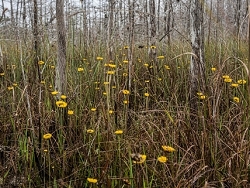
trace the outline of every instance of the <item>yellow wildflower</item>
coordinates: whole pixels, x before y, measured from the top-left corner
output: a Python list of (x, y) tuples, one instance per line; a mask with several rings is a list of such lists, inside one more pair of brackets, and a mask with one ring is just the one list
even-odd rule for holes
[(149, 80), (145, 80), (145, 83), (149, 83), (151, 81)]
[(113, 110), (109, 110), (109, 114), (113, 114), (115, 112)]
[(229, 79), (231, 77), (228, 75), (223, 75), (222, 78), (225, 79)]
[(111, 68), (115, 68), (117, 66), (114, 64), (109, 64), (107, 65)]
[(125, 77), (129, 75), (127, 73), (123, 73), (124, 78)]
[(38, 61), (39, 66), (40, 65), (43, 65), (44, 63), (44, 61)]
[(128, 49), (130, 47), (128, 46), (124, 46), (124, 49)]
[(241, 100), (237, 97), (233, 97), (234, 102), (239, 103), (240, 101)]
[(124, 60), (123, 63), (128, 63), (128, 60)]
[(243, 85), (241, 84), (246, 84), (246, 80), (242, 79), (241, 79), (237, 81), (237, 83)]
[(154, 45), (150, 46), (151, 49), (156, 49), (156, 46), (152, 46)]
[(39, 83), (44, 84), (45, 84), (45, 81), (43, 80)]
[(164, 59), (164, 56), (158, 56), (157, 59)]
[(149, 97), (149, 93), (144, 93), (145, 98), (146, 97)]
[(97, 57), (96, 60), (103, 60), (103, 57)]
[(238, 87), (240, 85), (237, 83), (232, 83), (231, 86), (234, 87)]
[(104, 82), (104, 85), (108, 85), (110, 83), (108, 82)]
[(56, 95), (60, 92), (56, 91), (51, 92), (52, 95)]
[(91, 108), (91, 111), (94, 112), (96, 111), (96, 108)]
[(197, 92), (198, 97), (199, 96), (203, 95), (203, 93), (201, 92)]
[(130, 102), (126, 100), (123, 101), (124, 104), (128, 104)]
[(147, 67), (150, 65), (147, 63), (145, 63), (144, 66)]
[(160, 156), (160, 158), (159, 156), (157, 160), (162, 163), (166, 163), (168, 159), (166, 159), (168, 158), (164, 156)]
[(163, 150), (169, 152), (169, 153), (177, 151), (172, 147), (170, 146), (163, 145), (162, 148)]
[(170, 67), (168, 65), (164, 65), (164, 66), (166, 70), (170, 70)]
[(215, 72), (213, 71), (216, 71), (216, 69), (217, 68), (213, 67), (212, 66), (211, 71)]
[(88, 128), (87, 133), (90, 134), (94, 133), (94, 130), (93, 129), (89, 129)]
[(130, 94), (129, 90), (122, 90), (123, 94), (126, 95)]
[(224, 82), (229, 83), (233, 82), (232, 81), (232, 79), (230, 78), (226, 78), (225, 77)]
[(206, 96), (204, 95), (200, 95), (199, 98), (200, 99), (202, 100), (206, 98)]
[(66, 99), (68, 97), (65, 95), (61, 95), (61, 99)]
[(107, 71), (107, 74), (110, 75), (114, 75), (115, 73), (115, 71)]
[(57, 107), (62, 108), (68, 107), (67, 106), (67, 102), (59, 100), (60, 101), (56, 101), (56, 103)]
[(146, 160), (146, 155), (136, 154), (131, 154), (131, 158), (133, 161), (133, 163), (138, 164), (144, 163)]
[(85, 70), (81, 67), (79, 67), (78, 70), (78, 72), (83, 72)]
[(90, 183), (97, 183), (97, 179), (91, 178), (87, 178), (87, 181)]
[(10, 86), (6, 88), (9, 90), (13, 90), (14, 89), (13, 86)]
[(19, 85), (16, 83), (11, 84), (14, 86), (15, 86)]
[(50, 68), (53, 69), (56, 67), (53, 65), (51, 65)]
[(112, 89), (116, 89), (116, 88), (115, 84), (113, 87), (112, 85)]
[(116, 130), (114, 133), (117, 135), (119, 135), (123, 134), (123, 130)]
[(158, 81), (161, 81), (163, 79), (161, 78), (157, 78)]
[(68, 110), (68, 115), (73, 115), (74, 113), (74, 111), (72, 110)]
[(52, 134), (48, 133), (43, 135), (43, 139), (47, 140), (51, 138), (52, 136)]
[(6, 73), (2, 72), (1, 71), (0, 76), (4, 76), (5, 74)]

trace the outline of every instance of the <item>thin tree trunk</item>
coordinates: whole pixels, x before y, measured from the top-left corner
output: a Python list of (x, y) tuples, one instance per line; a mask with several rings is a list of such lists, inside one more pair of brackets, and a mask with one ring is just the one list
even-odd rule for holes
[(56, 8), (57, 28), (57, 41), (58, 45), (57, 50), (57, 61), (56, 70), (55, 87), (56, 91), (60, 92), (59, 93), (59, 97), (62, 94), (66, 94), (66, 87), (67, 83), (66, 82), (66, 33), (65, 29), (64, 12), (64, 0), (57, 0), (56, 3)]
[(192, 51), (194, 55), (191, 57), (190, 72), (191, 77), (190, 94), (190, 106), (191, 114), (192, 120), (194, 124), (197, 124), (198, 122), (194, 120), (197, 114), (198, 110), (198, 101), (197, 92), (204, 92), (205, 90), (205, 78), (204, 74), (205, 74), (204, 52), (204, 37), (203, 16), (203, 5), (200, 0), (192, 0), (191, 2), (190, 17), (190, 32)]

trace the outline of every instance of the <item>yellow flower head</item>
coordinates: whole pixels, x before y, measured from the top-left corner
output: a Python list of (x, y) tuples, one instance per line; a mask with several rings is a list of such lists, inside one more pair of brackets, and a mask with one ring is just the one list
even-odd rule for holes
[(150, 46), (151, 49), (156, 49), (156, 46)]
[(216, 71), (216, 69), (217, 68), (213, 67), (212, 66), (211, 71), (215, 72), (213, 71)]
[(144, 66), (147, 67), (150, 65), (147, 63), (145, 63)]
[(168, 152), (171, 153), (176, 151), (173, 147), (164, 145), (162, 147), (163, 150)]
[(81, 67), (80, 66), (77, 70), (79, 71), (77, 72), (83, 72), (85, 70)]
[(163, 79), (161, 78), (157, 78), (158, 81), (161, 81)]
[(164, 59), (164, 56), (158, 56), (157, 59)]
[(68, 115), (73, 115), (74, 113), (74, 111), (72, 110), (68, 110)]
[(56, 91), (51, 92), (52, 95), (56, 95), (60, 92)]
[(53, 65), (51, 65), (50, 68), (53, 69), (56, 67)]
[(115, 73), (115, 71), (107, 71), (107, 74), (110, 75), (114, 75)]
[(229, 79), (231, 77), (228, 75), (223, 75), (222, 78), (225, 79)]
[(237, 83), (233, 83), (232, 82), (231, 87), (238, 87), (240, 85)]
[(104, 85), (108, 85), (110, 83), (108, 82), (104, 82)]
[(233, 97), (234, 102), (239, 103), (240, 101), (241, 100), (237, 97)]
[(131, 158), (133, 162), (133, 163), (138, 164), (144, 163), (146, 160), (146, 155), (142, 155), (138, 153), (139, 154), (131, 154)]
[(123, 76), (126, 77), (129, 75), (127, 73), (123, 73)]
[(103, 60), (103, 57), (97, 57), (96, 60)]
[(19, 85), (16, 83), (11, 84), (14, 86), (15, 86)]
[(197, 92), (198, 97), (199, 96), (203, 95), (203, 93), (201, 92)]
[(166, 163), (168, 159), (166, 159), (168, 158), (164, 156), (160, 156), (160, 158), (159, 156), (157, 160), (162, 163)]
[(237, 83), (242, 85), (245, 84), (246, 84), (246, 80), (241, 79), (237, 81)]
[(61, 99), (66, 99), (68, 97), (65, 95), (61, 95)]
[(115, 133), (116, 135), (120, 135), (123, 134), (123, 130), (116, 130)]
[(200, 99), (202, 100), (206, 98), (206, 96), (204, 95), (200, 95), (199, 98)]
[(38, 61), (39, 66), (40, 65), (43, 65), (44, 63), (44, 61)]
[(4, 76), (5, 74), (6, 73), (2, 72), (1, 71), (0, 76)]
[(128, 49), (130, 47), (128, 46), (124, 46), (124, 49)]
[(87, 178), (87, 181), (90, 183), (95, 183), (93, 184), (97, 183), (97, 179), (91, 178)]
[(128, 60), (124, 60), (123, 63), (127, 64), (128, 62)]
[(107, 65), (111, 68), (115, 68), (117, 66), (114, 64), (109, 64)]
[(145, 83), (149, 83), (151, 81), (149, 80), (145, 80)]
[(126, 95), (130, 94), (129, 90), (122, 90), (123, 94)]
[(62, 108), (68, 107), (67, 106), (67, 102), (59, 100), (60, 101), (56, 101), (56, 103), (57, 107)]
[(39, 83), (44, 84), (45, 84), (45, 81), (43, 80)]
[(6, 88), (9, 90), (13, 90), (14, 89), (13, 86), (10, 86)]
[(96, 111), (96, 108), (91, 108), (91, 111), (94, 112)]
[(94, 130), (93, 129), (89, 129), (88, 128), (87, 133), (90, 134), (94, 133)]
[(166, 70), (170, 70), (170, 67), (168, 65), (164, 65), (164, 66)]
[(47, 140), (51, 138), (52, 136), (52, 134), (48, 133), (43, 135), (43, 139)]
[(109, 110), (109, 114), (113, 114), (115, 112), (113, 110)]
[(146, 97), (149, 97), (149, 93), (144, 93), (145, 98)]
[(226, 78), (225, 77), (224, 82), (229, 83), (233, 82), (232, 81), (232, 79), (230, 78)]

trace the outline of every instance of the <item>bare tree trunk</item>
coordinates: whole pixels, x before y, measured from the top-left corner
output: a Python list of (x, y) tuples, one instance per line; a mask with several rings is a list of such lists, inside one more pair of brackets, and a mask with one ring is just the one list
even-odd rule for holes
[(234, 33), (235, 31), (235, 35), (237, 38), (239, 34), (240, 24), (241, 10), (241, 2), (242, 4), (241, 0), (236, 0), (235, 16), (235, 24), (234, 22), (235, 26), (235, 30)]
[[(155, 46), (156, 44), (156, 19), (155, 4), (155, 0), (150, 0), (149, 3), (150, 20), (150, 44), (151, 46)], [(149, 48), (149, 57), (151, 61), (152, 61), (154, 65), (156, 61), (156, 48)], [(156, 69), (157, 72), (157, 67), (154, 66)]]
[[(203, 16), (203, 5), (201, 1), (199, 0), (191, 0), (190, 19), (190, 32), (192, 51), (194, 55), (191, 57), (190, 72), (191, 77), (190, 94), (190, 104), (191, 116), (195, 117), (197, 115), (198, 107), (198, 103), (197, 92), (204, 92), (205, 88), (205, 78), (204, 74), (205, 74), (204, 52), (204, 37)], [(194, 124), (199, 123), (193, 120), (192, 118)]]
[(57, 28), (57, 41), (58, 45), (57, 52), (57, 61), (56, 70), (55, 87), (56, 91), (60, 92), (59, 93), (59, 97), (62, 94), (66, 94), (66, 84), (67, 86), (66, 79), (66, 33), (65, 29), (64, 12), (64, 0), (57, 0), (56, 3), (56, 8)]

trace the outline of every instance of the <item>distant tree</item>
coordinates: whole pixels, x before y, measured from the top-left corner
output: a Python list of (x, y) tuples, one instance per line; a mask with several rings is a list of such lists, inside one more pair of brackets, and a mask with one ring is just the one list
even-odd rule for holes
[(191, 113), (195, 118), (196, 113), (198, 109), (198, 103), (197, 92), (203, 92), (205, 89), (205, 72), (204, 51), (204, 36), (203, 15), (203, 5), (202, 1), (198, 0), (191, 0), (190, 19), (190, 34), (192, 50), (193, 54), (191, 58), (190, 69), (191, 80), (190, 83), (190, 103)]
[(66, 33), (65, 27), (64, 12), (64, 0), (56, 0), (56, 10), (57, 30), (57, 45), (58, 43), (57, 52), (57, 56), (56, 73), (55, 84), (55, 88), (59, 93), (59, 95), (64, 94), (66, 94), (66, 84), (67, 86), (66, 79)]

